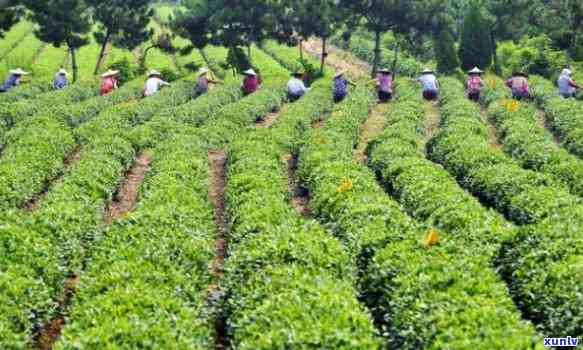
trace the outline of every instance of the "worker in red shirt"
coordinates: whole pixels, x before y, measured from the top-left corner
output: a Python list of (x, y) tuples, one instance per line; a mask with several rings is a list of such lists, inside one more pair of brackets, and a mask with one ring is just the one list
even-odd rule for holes
[(102, 79), (100, 91), (102, 97), (103, 96), (109, 94), (109, 93), (118, 88), (118, 84), (117, 77), (119, 73), (119, 71), (115, 70), (109, 70), (102, 75)]

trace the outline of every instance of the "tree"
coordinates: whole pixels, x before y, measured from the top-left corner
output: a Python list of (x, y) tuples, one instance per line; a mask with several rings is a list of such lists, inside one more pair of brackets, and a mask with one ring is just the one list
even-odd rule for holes
[(523, 35), (527, 28), (526, 11), (531, 4), (532, 0), (484, 0), (483, 6), (486, 10), (489, 17), (490, 26), (489, 30), (491, 43), (490, 45), (493, 53), (494, 67), (499, 74), (499, 68), (497, 50), (497, 40), (514, 40), (518, 39)]
[[(302, 41), (312, 36), (316, 36), (322, 39), (322, 49), (320, 67), (321, 74), (324, 69), (327, 52), (327, 41), (343, 23), (347, 16), (346, 12), (341, 10), (336, 0), (296, 0), (292, 2), (292, 22), (293, 30), (299, 37), (300, 54), (302, 54), (301, 49)], [(283, 13), (279, 10), (278, 13)]]
[(468, 12), (463, 22), (459, 52), (459, 58), (463, 69), (467, 70), (476, 66), (482, 69), (488, 68), (492, 62), (493, 53), (490, 26), (481, 9), (479, 1), (473, 0), (468, 8)]
[[(140, 62), (139, 66), (141, 70), (145, 70), (146, 66), (147, 56), (150, 50), (156, 48), (164, 52), (169, 54), (173, 54), (177, 52), (177, 48), (173, 45), (172, 40), (173, 39), (171, 34), (166, 32), (161, 32), (157, 37), (153, 38), (149, 45), (145, 48), (140, 58)], [(188, 52), (190, 52), (192, 48), (189, 48)]]
[(90, 0), (93, 11), (93, 19), (100, 24), (95, 34), (96, 41), (101, 44), (101, 48), (94, 71), (95, 76), (99, 71), (100, 67), (104, 57), (107, 45), (111, 43), (117, 47), (132, 50), (137, 47), (142, 43), (150, 39), (153, 34), (153, 30), (149, 29), (148, 25), (154, 13), (150, 6), (150, 0)]
[(9, 30), (18, 20), (22, 13), (21, 9), (18, 5), (18, 0), (0, 0), (0, 38), (4, 37), (4, 32)]
[(435, 49), (437, 64), (437, 69), (440, 73), (449, 74), (453, 73), (459, 66), (459, 59), (458, 59), (454, 44), (455, 44), (453, 36), (449, 28), (445, 28), (440, 31), (439, 35), (435, 38)]
[(78, 68), (76, 58), (76, 53), (79, 48), (85, 45), (89, 42), (88, 35), (91, 29), (90, 13), (89, 8), (84, 0), (21, 0), (24, 4), (31, 12), (30, 18), (39, 25), (34, 34), (42, 41), (58, 47), (64, 44), (68, 47), (72, 59), (73, 81), (76, 81), (78, 76)]
[[(229, 48), (229, 57), (240, 57), (240, 47), (247, 48), (247, 56), (251, 63), (251, 47), (253, 43), (258, 43), (271, 36), (276, 31), (278, 18), (274, 9), (282, 6), (282, 1), (266, 0), (184, 0), (182, 4), (183, 9), (176, 12), (171, 25), (177, 34), (190, 40), (193, 47), (202, 48), (210, 43), (224, 46)], [(239, 69), (242, 67), (233, 67)]]
[(375, 44), (372, 75), (376, 75), (380, 60), (381, 46), (381, 36), (383, 32), (392, 31), (397, 34), (405, 34), (416, 30), (420, 32), (429, 32), (434, 30), (435, 26), (440, 24), (442, 20), (438, 15), (444, 13), (447, 4), (447, 0), (340, 0), (339, 6), (348, 10), (359, 19), (364, 19), (363, 25), (366, 29), (374, 33), (375, 40)]

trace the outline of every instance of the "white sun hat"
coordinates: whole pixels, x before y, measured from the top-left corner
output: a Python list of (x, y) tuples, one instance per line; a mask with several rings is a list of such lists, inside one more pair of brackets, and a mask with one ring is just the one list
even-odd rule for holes
[(335, 75), (334, 78), (337, 78), (344, 75), (347, 72), (344, 70), (338, 70)]
[(14, 75), (28, 75), (29, 73), (24, 71), (20, 68), (16, 68), (18, 69), (11, 70), (10, 73)]
[(161, 73), (156, 70), (153, 69), (149, 71), (148, 76), (161, 76)]
[(208, 73), (209, 71), (210, 70), (204, 67), (203, 67), (199, 69), (198, 74), (200, 76)]
[(257, 76), (257, 74), (253, 69), (249, 69), (244, 72), (242, 72), (246, 75)]
[(434, 73), (432, 69), (426, 67), (426, 69), (425, 67), (421, 73), (424, 74), (432, 74)]
[(68, 74), (68, 72), (64, 69), (60, 69), (57, 73), (57, 75), (63, 75), (67, 76)]
[(109, 70), (107, 71), (100, 76), (103, 78), (104, 78), (117, 75), (118, 73), (119, 75), (119, 71), (117, 70)]
[(477, 67), (474, 67), (473, 69), (468, 72), (468, 73), (473, 74), (480, 74), (484, 72)]
[(571, 76), (572, 75), (572, 71), (570, 69), (566, 68), (562, 71), (561, 75)]

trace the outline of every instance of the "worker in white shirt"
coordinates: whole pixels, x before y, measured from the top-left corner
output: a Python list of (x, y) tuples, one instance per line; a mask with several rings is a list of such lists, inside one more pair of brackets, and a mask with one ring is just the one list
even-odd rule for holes
[(153, 95), (159, 91), (163, 86), (171, 86), (168, 82), (161, 80), (161, 73), (155, 70), (151, 70), (148, 74), (148, 78), (146, 81), (143, 93), (143, 97), (148, 97)]
[(288, 83), (288, 98), (289, 102), (295, 102), (305, 94), (309, 89), (305, 85), (303, 79), (303, 73), (299, 72), (294, 72), (292, 77)]

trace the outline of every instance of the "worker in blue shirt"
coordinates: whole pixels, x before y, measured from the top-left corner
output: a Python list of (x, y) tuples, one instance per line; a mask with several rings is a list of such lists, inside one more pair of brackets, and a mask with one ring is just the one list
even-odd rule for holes
[(69, 85), (68, 76), (68, 74), (66, 70), (62, 69), (60, 69), (56, 74), (53, 81), (53, 87), (55, 90), (59, 90), (63, 89)]
[(22, 69), (18, 68), (18, 69), (11, 70), (9, 76), (0, 88), (0, 92), (6, 92), (13, 88), (14, 87), (20, 84), (22, 76), (25, 75), (29, 74), (29, 73), (22, 70)]

